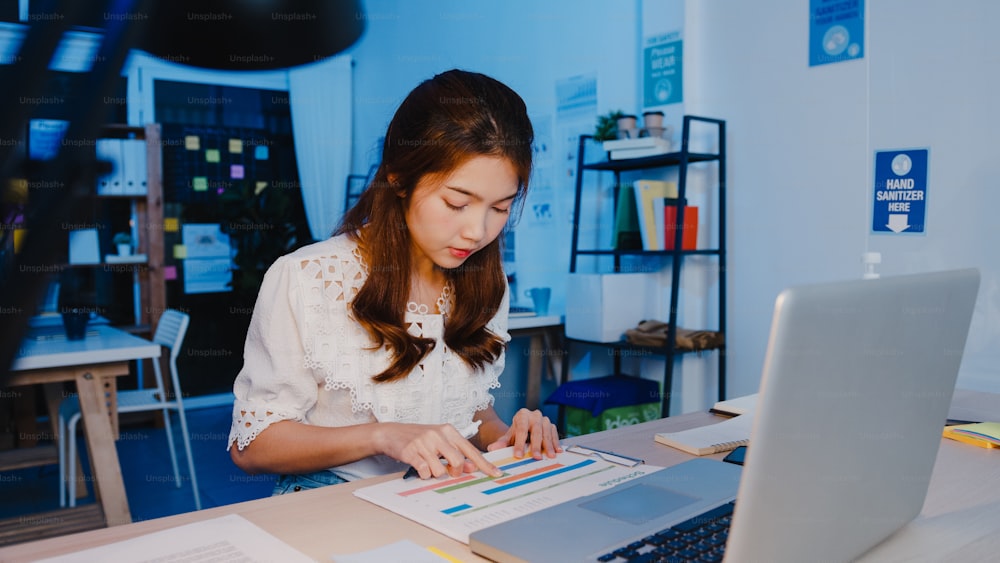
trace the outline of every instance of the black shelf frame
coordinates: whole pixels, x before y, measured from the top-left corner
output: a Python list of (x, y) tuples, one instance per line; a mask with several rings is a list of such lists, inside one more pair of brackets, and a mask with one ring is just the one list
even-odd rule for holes
[[(585, 162), (587, 147), (594, 142), (592, 135), (579, 135), (571, 247), (570, 272), (576, 273), (578, 256), (613, 256), (613, 271), (621, 272), (621, 257), (626, 256), (658, 256), (672, 258), (667, 344), (663, 347), (636, 346), (623, 341), (611, 343), (593, 342), (567, 338), (567, 344), (574, 342), (591, 345), (609, 347), (615, 350), (615, 373), (620, 372), (621, 351), (641, 351), (665, 356), (665, 364), (661, 413), (663, 417), (669, 416), (675, 356), (693, 352), (702, 353), (715, 352), (718, 356), (718, 400), (726, 400), (726, 344), (712, 350), (695, 351), (679, 349), (675, 346), (680, 276), (684, 258), (697, 255), (718, 256), (719, 262), (718, 331), (726, 335), (726, 224), (726, 125), (724, 120), (685, 114), (683, 118), (680, 151), (633, 159), (606, 160), (595, 162)], [(686, 201), (687, 178), (689, 165), (702, 162), (718, 162), (718, 245), (714, 248), (690, 250), (682, 249), (683, 229), (675, 229), (673, 250), (654, 250), (601, 249), (579, 248), (579, 238), (583, 177), (585, 171), (609, 171), (614, 173), (615, 181), (613, 201), (617, 206), (621, 174), (625, 172), (666, 167), (678, 167), (678, 202)], [(717, 127), (718, 153), (690, 152), (691, 127), (696, 122)], [(684, 225), (684, 205), (677, 205), (677, 223)]]

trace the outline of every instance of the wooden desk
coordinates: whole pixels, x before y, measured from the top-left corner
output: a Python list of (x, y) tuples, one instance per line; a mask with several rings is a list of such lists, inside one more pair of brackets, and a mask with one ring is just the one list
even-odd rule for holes
[[(434, 547), (462, 561), (486, 561), (472, 553), (467, 546), (352, 495), (354, 489), (380, 481), (399, 478), (399, 474), (214, 508), (180, 515), (14, 546), (0, 549), (0, 562), (28, 561), (103, 545), (184, 524), (236, 513), (318, 561), (329, 560), (331, 555), (358, 552), (406, 539), (426, 547)], [(1000, 548), (1000, 456), (999, 452), (943, 439), (924, 508), (918, 517), (863, 557), (861, 561), (994, 561)], [(691, 458), (686, 453), (653, 442), (652, 433), (660, 431), (674, 431), (720, 421), (720, 417), (701, 412), (682, 415), (566, 440), (643, 457), (650, 464), (669, 466)], [(1000, 409), (1000, 395), (993, 395), (991, 405)]]
[[(95, 495), (99, 500), (98, 505), (84, 506), (49, 513), (39, 518), (23, 517), (0, 523), (0, 528), (6, 533), (17, 533), (19, 521), (27, 533), (38, 533), (43, 526), (47, 532), (62, 522), (72, 522), (81, 528), (127, 524), (132, 522), (115, 444), (117, 433), (117, 418), (113, 417), (116, 377), (129, 374), (130, 360), (158, 358), (161, 352), (160, 345), (106, 325), (89, 325), (86, 338), (76, 341), (67, 340), (62, 327), (35, 327), (30, 330), (4, 383), (8, 386), (43, 384), (49, 388), (70, 380), (76, 385), (94, 481)], [(50, 412), (58, 412), (59, 393), (48, 393)]]
[(564, 348), (561, 342), (563, 322), (561, 316), (531, 316), (527, 317), (513, 317), (509, 318), (508, 331), (512, 338), (521, 337), (529, 337), (528, 375), (525, 407), (529, 409), (539, 409), (541, 404), (541, 382), (545, 366), (548, 366), (550, 374), (557, 379), (557, 385), (562, 374), (562, 352)]

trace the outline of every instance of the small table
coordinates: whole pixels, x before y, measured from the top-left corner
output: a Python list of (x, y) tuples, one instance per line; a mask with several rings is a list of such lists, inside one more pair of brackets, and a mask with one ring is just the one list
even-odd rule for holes
[[(540, 407), (541, 383), (544, 365), (548, 365), (551, 373), (556, 379), (558, 384), (562, 374), (562, 347), (561, 340), (563, 321), (561, 316), (549, 315), (551, 316), (537, 316), (509, 317), (508, 331), (511, 337), (530, 337), (529, 356), (528, 382), (525, 401), (526, 408), (534, 410)], [(548, 362), (542, 362), (546, 357)]]
[[(157, 358), (161, 355), (161, 346), (108, 325), (89, 325), (84, 340), (67, 340), (62, 326), (30, 328), (3, 386), (18, 386), (42, 384), (48, 388), (65, 381), (75, 381), (94, 480), (95, 497), (99, 500), (100, 514), (91, 508), (65, 509), (69, 511), (81, 509), (99, 521), (96, 526), (112, 526), (130, 523), (131, 517), (115, 444), (117, 436), (117, 420), (115, 403), (116, 377), (129, 374), (130, 361)], [(58, 394), (48, 393), (50, 414), (58, 412)], [(29, 527), (31, 519), (22, 518)], [(73, 437), (57, 437), (58, 441)]]

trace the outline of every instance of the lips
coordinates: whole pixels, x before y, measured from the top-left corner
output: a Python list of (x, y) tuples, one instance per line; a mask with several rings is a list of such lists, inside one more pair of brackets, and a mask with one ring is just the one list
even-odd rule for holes
[(450, 252), (454, 257), (464, 259), (471, 255), (474, 252), (470, 249), (466, 249), (450, 248)]

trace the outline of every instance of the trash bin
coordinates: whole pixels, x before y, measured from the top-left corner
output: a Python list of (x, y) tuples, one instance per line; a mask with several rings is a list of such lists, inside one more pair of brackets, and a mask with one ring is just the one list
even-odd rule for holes
[(597, 378), (569, 381), (559, 386), (546, 400), (546, 404), (560, 405), (562, 410), (562, 427), (560, 431), (567, 437), (576, 436), (635, 424), (660, 418), (661, 410), (659, 382), (621, 374), (613, 374)]

